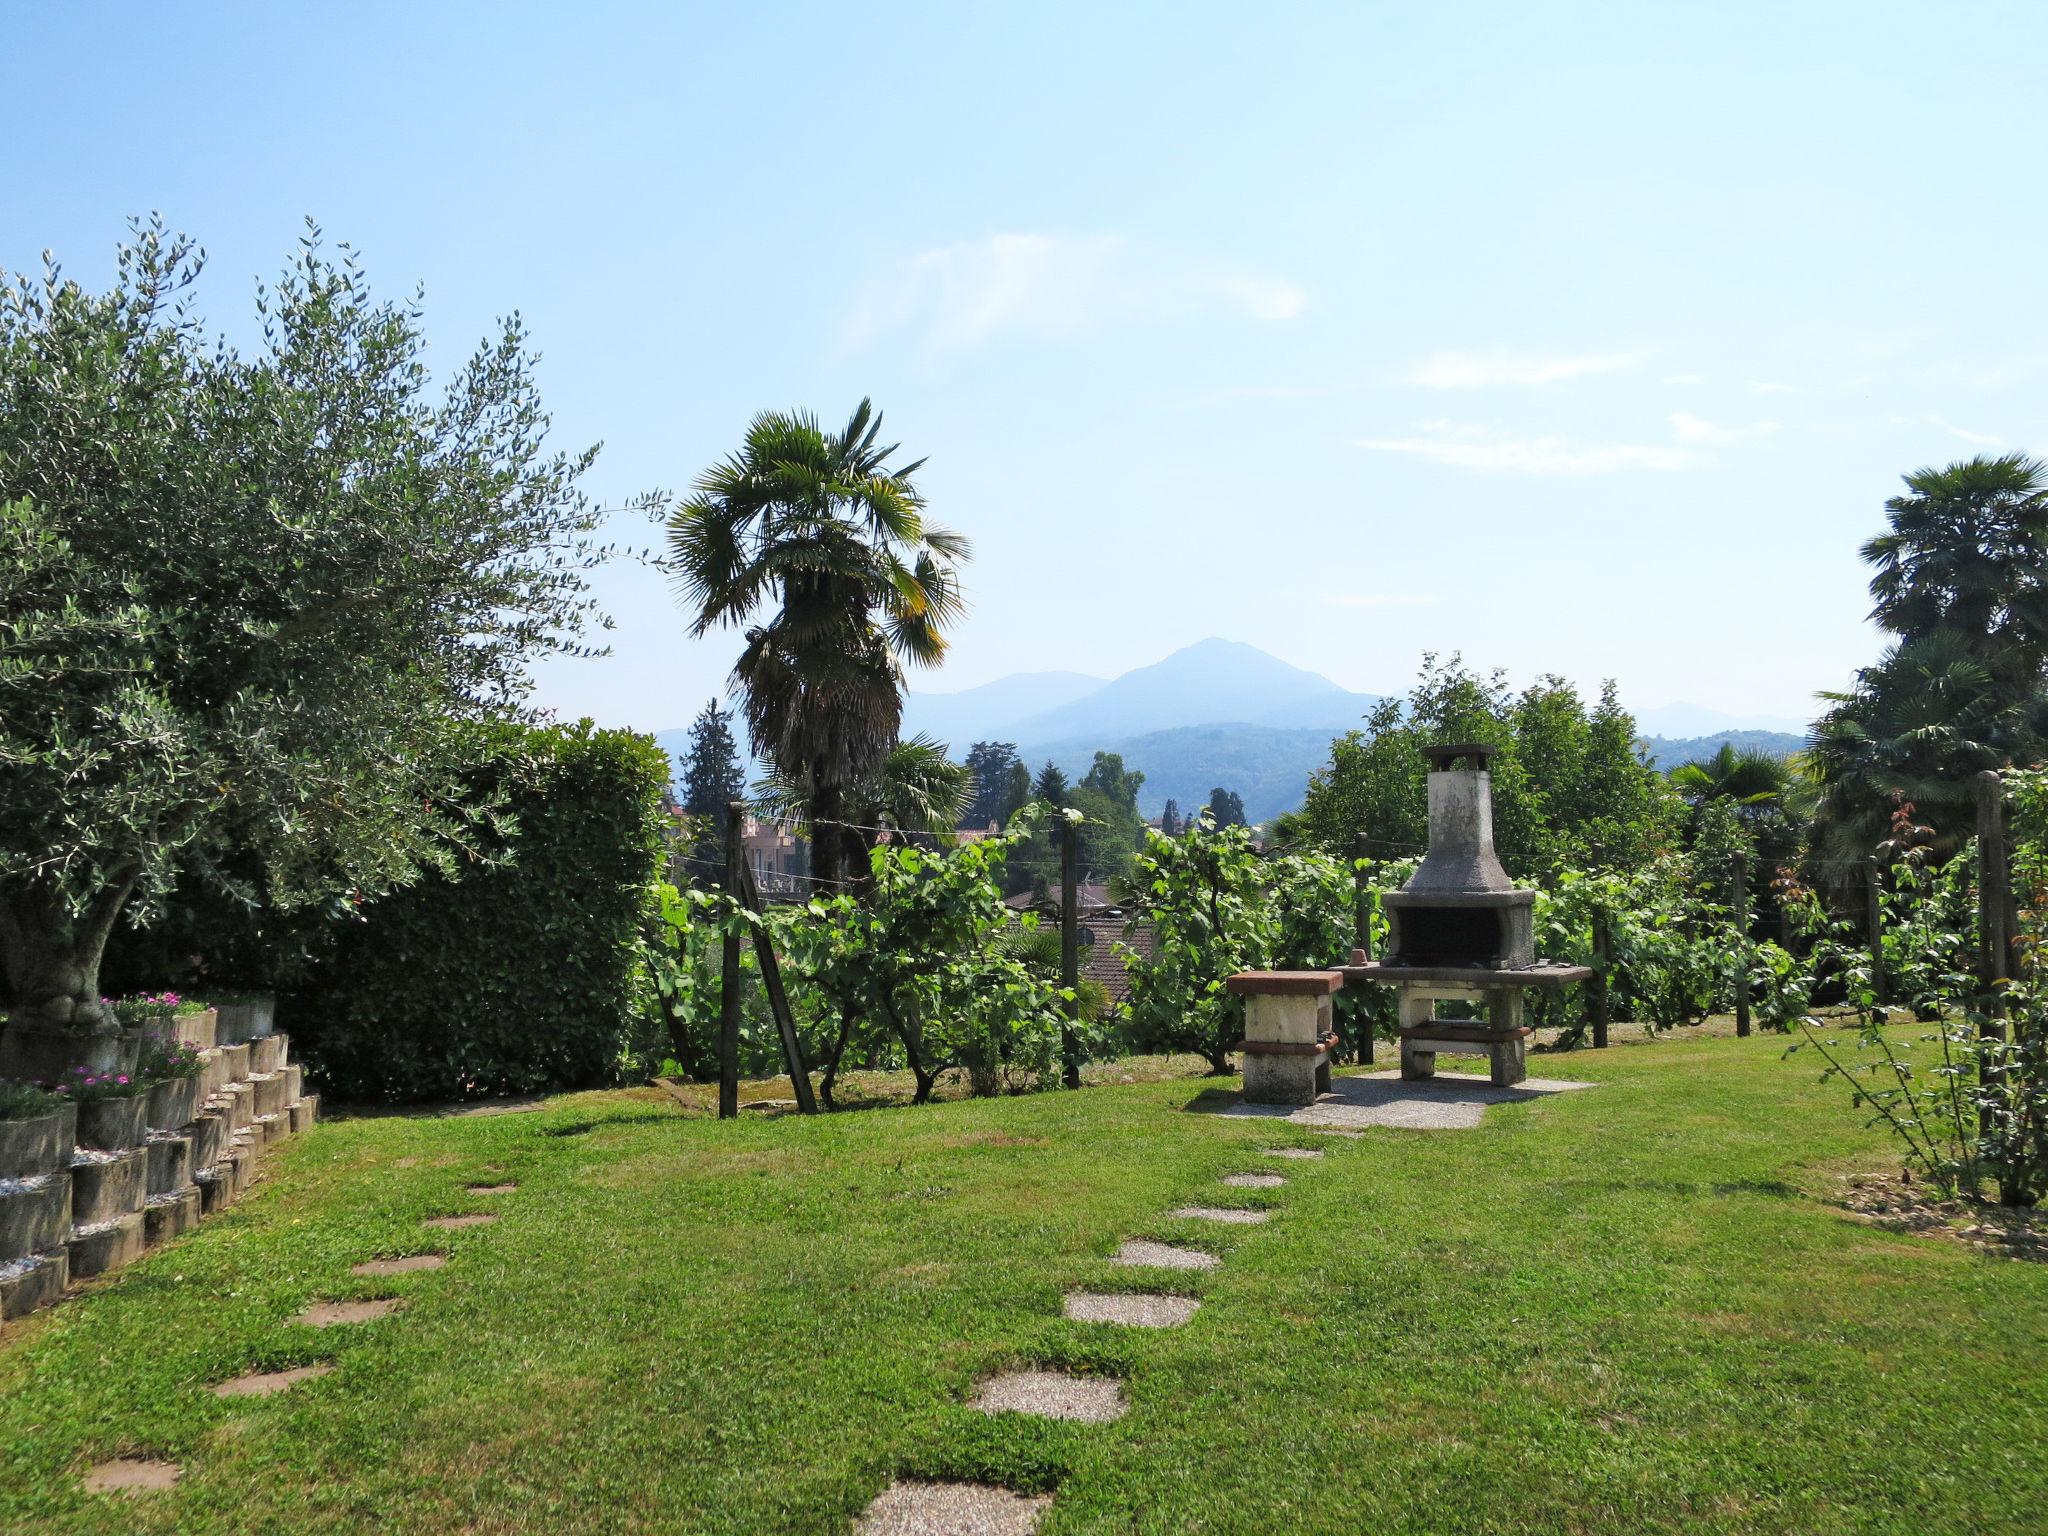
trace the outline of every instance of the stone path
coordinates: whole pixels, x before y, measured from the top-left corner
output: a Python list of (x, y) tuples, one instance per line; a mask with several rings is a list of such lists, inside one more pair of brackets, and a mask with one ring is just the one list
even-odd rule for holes
[[(1486, 1107), (1592, 1086), (1584, 1083), (1535, 1079), (1508, 1089), (1447, 1073), (1421, 1083), (1404, 1082), (1397, 1071), (1337, 1079), (1332, 1091), (1305, 1108), (1237, 1103), (1215, 1113), (1228, 1117), (1279, 1118), (1326, 1136), (1362, 1140), (1366, 1128), (1467, 1129), (1478, 1125)], [(856, 1526), (856, 1536), (1030, 1536), (1051, 1500), (981, 1484), (896, 1482), (877, 1498)], [(1130, 1405), (1120, 1382), (1043, 1370), (1014, 1370), (984, 1381), (969, 1406), (990, 1414), (1009, 1412), (1092, 1423), (1120, 1418)], [(1072, 1321), (1153, 1329), (1185, 1325), (1203, 1305), (1198, 1297), (1079, 1290), (1063, 1297), (1063, 1315)], [(1197, 1249), (1133, 1237), (1122, 1242), (1110, 1262), (1130, 1267), (1176, 1270), (1214, 1270), (1224, 1259)], [(1177, 1219), (1244, 1225), (1265, 1224), (1273, 1213), (1265, 1209), (1195, 1204), (1178, 1207), (1168, 1214)], [(1290, 1182), (1277, 1173), (1230, 1172), (1218, 1180), (1228, 1188), (1273, 1190)], [(1266, 1157), (1306, 1162), (1325, 1158), (1323, 1149), (1272, 1145), (1258, 1150)]]
[(1589, 1083), (1532, 1078), (1512, 1087), (1496, 1088), (1483, 1078), (1469, 1079), (1447, 1072), (1422, 1082), (1404, 1081), (1397, 1070), (1335, 1079), (1332, 1089), (1305, 1108), (1240, 1102), (1212, 1112), (1224, 1117), (1278, 1118), (1306, 1128), (1350, 1130), (1376, 1126), (1410, 1129), (1467, 1129), (1479, 1126), (1484, 1109), (1492, 1105), (1519, 1102), (1551, 1094), (1591, 1087)]
[[(183, 1472), (174, 1462), (132, 1455), (105, 1461), (90, 1469), (81, 1482), (86, 1492), (130, 1496), (173, 1488)], [(404, 1306), (403, 1297), (314, 1301), (288, 1320), (291, 1324), (317, 1328), (362, 1324), (389, 1316)], [(219, 1398), (269, 1397), (335, 1371), (332, 1363), (321, 1362), (275, 1371), (250, 1372), (218, 1383), (211, 1389)], [(351, 1275), (379, 1277), (440, 1269), (448, 1262), (445, 1253), (425, 1253), (366, 1260), (351, 1266)], [(953, 1530), (990, 1533), (1031, 1532), (1047, 1499), (1021, 1501), (1029, 1507), (1029, 1522), (1021, 1525), (875, 1526), (875, 1532)], [(422, 1225), (441, 1229), (471, 1227), (497, 1221), (492, 1213), (465, 1213), (427, 1219)], [(469, 1185), (469, 1194), (500, 1195), (517, 1191), (517, 1183), (508, 1181), (490, 1185)], [(1122, 1389), (1111, 1384), (1120, 1401)]]

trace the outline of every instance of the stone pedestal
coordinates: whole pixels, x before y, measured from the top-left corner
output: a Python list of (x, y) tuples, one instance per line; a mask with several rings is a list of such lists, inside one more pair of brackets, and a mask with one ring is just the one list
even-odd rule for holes
[(1336, 1045), (1332, 1000), (1343, 979), (1337, 971), (1240, 973), (1227, 980), (1229, 991), (1246, 999), (1245, 1037), (1235, 1048), (1243, 1054), (1244, 1096), (1250, 1102), (1295, 1105), (1311, 1105), (1319, 1094), (1329, 1091), (1333, 1053)]

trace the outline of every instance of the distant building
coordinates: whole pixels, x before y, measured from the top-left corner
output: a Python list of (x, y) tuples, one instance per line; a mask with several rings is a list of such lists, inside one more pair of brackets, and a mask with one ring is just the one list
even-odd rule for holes
[[(1114, 1009), (1127, 1005), (1130, 994), (1129, 976), (1117, 946), (1122, 946), (1149, 960), (1155, 951), (1156, 937), (1150, 921), (1140, 918), (1134, 921), (1116, 904), (1107, 887), (1099, 884), (1081, 884), (1077, 891), (1076, 913), (1080, 948), (1080, 976), (1103, 986)], [(1020, 916), (1027, 911), (1038, 914), (1042, 924), (1057, 925), (1061, 914), (1057, 892), (1039, 898), (1027, 892), (1006, 898), (1005, 904)]]
[[(747, 812), (742, 821), (742, 847), (760, 893), (765, 898), (800, 896), (805, 892), (809, 870), (809, 841), (786, 822), (765, 820)], [(693, 836), (679, 842), (672, 858), (670, 879), (675, 884), (716, 885), (722, 878), (722, 867), (694, 852)], [(687, 821), (687, 814), (671, 800), (670, 813), (681, 823)]]

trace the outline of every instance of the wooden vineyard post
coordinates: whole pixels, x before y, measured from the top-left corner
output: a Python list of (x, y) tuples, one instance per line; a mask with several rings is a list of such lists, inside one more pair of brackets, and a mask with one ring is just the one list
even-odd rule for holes
[[(1354, 862), (1354, 965), (1372, 961), (1372, 890), (1366, 862), (1368, 855), (1367, 839), (1361, 836), (1356, 840)], [(1374, 1025), (1369, 1013), (1362, 1013), (1359, 1019), (1355, 1055), (1359, 1065), (1373, 1065), (1375, 1050)]]
[(1079, 1088), (1081, 1080), (1078, 1042), (1072, 1025), (1079, 1015), (1078, 837), (1075, 823), (1063, 812), (1061, 816), (1060, 864), (1061, 884), (1060, 927), (1061, 947), (1061, 984), (1071, 994), (1065, 1010), (1069, 1023), (1062, 1030), (1063, 1083), (1068, 1088)]
[(1588, 1001), (1595, 1048), (1608, 1048), (1612, 1013), (1612, 1001), (1610, 983), (1611, 953), (1611, 937), (1607, 912), (1595, 909), (1592, 922), (1592, 965), (1593, 975), (1588, 984)]
[[(755, 927), (754, 946), (762, 977), (781, 1040), (784, 1057), (800, 1113), (816, 1114), (817, 1106), (801, 1050), (776, 953), (764, 921)], [(765, 919), (765, 911), (752, 867), (743, 860), (740, 866), (745, 904), (757, 919)]]
[(1996, 770), (1983, 770), (1977, 776), (1979, 968), (1985, 1019), (1980, 1031), (1988, 1037), (2004, 1038), (2001, 980), (2008, 978), (2011, 935), (2010, 875), (2004, 819), (2003, 779)]
[(1863, 860), (1862, 871), (1864, 886), (1866, 939), (1872, 970), (1873, 997), (1876, 1004), (1885, 1005), (1891, 1001), (1889, 983), (1885, 967), (1882, 938), (1882, 909), (1880, 871), (1875, 857)]
[[(735, 1118), (738, 1113), (738, 1053), (741, 1013), (741, 936), (736, 924), (729, 923), (722, 939), (721, 1002), (718, 1115), (720, 1119)], [(735, 910), (742, 905), (743, 838), (744, 804), (735, 800), (727, 805), (724, 886), (726, 895)]]
[(1732, 863), (1732, 917), (1735, 930), (1737, 971), (1735, 980), (1734, 1003), (1737, 1036), (1744, 1039), (1751, 1034), (1749, 904), (1747, 872), (1747, 861), (1738, 853)]

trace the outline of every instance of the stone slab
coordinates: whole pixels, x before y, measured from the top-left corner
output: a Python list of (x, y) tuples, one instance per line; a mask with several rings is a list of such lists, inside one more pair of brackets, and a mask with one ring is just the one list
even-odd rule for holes
[(1224, 1175), (1220, 1182), (1226, 1186), (1235, 1188), (1270, 1189), (1284, 1186), (1287, 1180), (1278, 1174), (1241, 1172)]
[(176, 1463), (140, 1457), (123, 1457), (98, 1464), (87, 1473), (83, 1484), (88, 1493), (133, 1495), (173, 1488), (181, 1475), (181, 1469)]
[(425, 1253), (397, 1257), (373, 1259), (353, 1265), (350, 1272), (356, 1276), (381, 1277), (438, 1269), (445, 1265), (447, 1256), (437, 1253)]
[(326, 1362), (278, 1371), (250, 1373), (216, 1384), (213, 1390), (217, 1397), (226, 1398), (270, 1396), (285, 1391), (303, 1381), (327, 1375), (334, 1367)]
[(1270, 1213), (1264, 1210), (1235, 1207), (1184, 1206), (1169, 1213), (1177, 1219), (1199, 1220), (1227, 1224), (1247, 1225), (1264, 1223), (1270, 1219)]
[(398, 1298), (378, 1298), (365, 1300), (323, 1301), (310, 1304), (289, 1321), (295, 1324), (317, 1328), (352, 1325), (377, 1320), (397, 1310), (402, 1304)]
[(1296, 1147), (1274, 1147), (1262, 1149), (1263, 1155), (1283, 1159), (1300, 1160), (1321, 1159), (1325, 1154), (1319, 1149)]
[(1179, 1326), (1187, 1322), (1201, 1306), (1200, 1301), (1190, 1297), (1137, 1293), (1073, 1292), (1064, 1297), (1063, 1316), (1072, 1321), (1109, 1323), (1134, 1327), (1160, 1329)]
[(1595, 1086), (1584, 1082), (1532, 1078), (1510, 1087), (1496, 1088), (1483, 1079), (1440, 1076), (1424, 1081), (1403, 1081), (1397, 1070), (1334, 1079), (1331, 1090), (1312, 1104), (1296, 1108), (1239, 1102), (1214, 1112), (1224, 1116), (1278, 1118), (1309, 1128), (1354, 1129), (1376, 1126), (1410, 1129), (1464, 1129), (1477, 1127), (1486, 1108)]
[(1111, 1261), (1125, 1266), (1186, 1270), (1210, 1270), (1220, 1267), (1223, 1261), (1219, 1256), (1196, 1249), (1141, 1239), (1124, 1241)]
[(987, 1484), (897, 1481), (878, 1496), (856, 1523), (855, 1536), (1032, 1536), (1051, 1501), (1050, 1496), (1021, 1494)]
[(1120, 1382), (1112, 1378), (1078, 1376), (1056, 1371), (1022, 1370), (1001, 1373), (985, 1381), (969, 1406), (988, 1415), (1012, 1412), (1037, 1417), (1088, 1423), (1112, 1422), (1126, 1414), (1129, 1405)]

